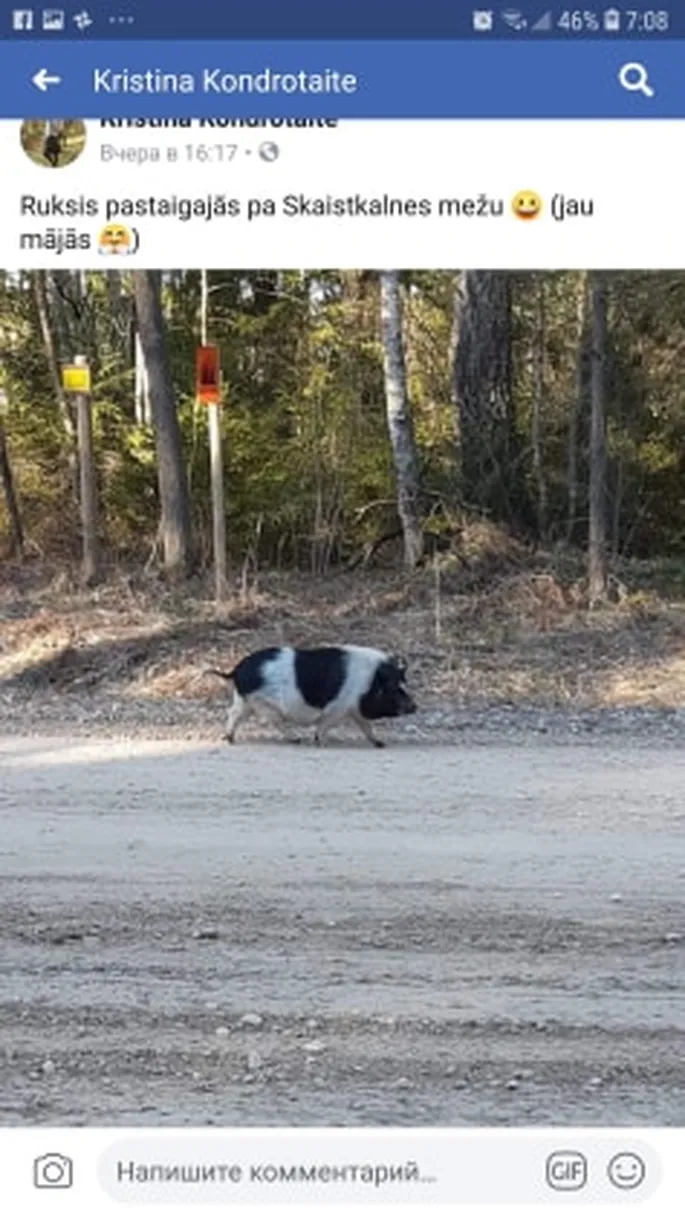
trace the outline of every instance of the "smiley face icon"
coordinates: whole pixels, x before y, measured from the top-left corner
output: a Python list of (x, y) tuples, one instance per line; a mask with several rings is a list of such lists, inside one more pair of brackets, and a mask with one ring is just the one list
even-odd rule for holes
[(100, 231), (98, 242), (100, 255), (127, 255), (135, 252), (137, 243), (133, 231), (126, 226), (118, 224), (109, 224)]
[(633, 1152), (621, 1152), (613, 1157), (608, 1164), (607, 1171), (608, 1179), (613, 1186), (622, 1190), (631, 1190), (637, 1188), (644, 1180), (646, 1173), (646, 1168), (643, 1159)]
[(530, 190), (524, 190), (518, 192), (514, 197), (511, 204), (512, 210), (515, 216), (522, 220), (531, 220), (537, 218), (540, 214), (542, 210), (543, 204), (541, 197), (534, 191)]

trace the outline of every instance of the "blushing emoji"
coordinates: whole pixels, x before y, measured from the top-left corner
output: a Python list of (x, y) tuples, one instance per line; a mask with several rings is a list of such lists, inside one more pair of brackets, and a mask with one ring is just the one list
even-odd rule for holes
[(116, 224), (109, 224), (101, 230), (99, 237), (99, 253), (105, 255), (127, 255), (135, 252), (136, 243), (133, 232), (124, 225)]
[(531, 220), (536, 218), (540, 215), (543, 205), (541, 197), (535, 192), (531, 190), (525, 190), (517, 193), (512, 200), (512, 210), (515, 216), (522, 220)]

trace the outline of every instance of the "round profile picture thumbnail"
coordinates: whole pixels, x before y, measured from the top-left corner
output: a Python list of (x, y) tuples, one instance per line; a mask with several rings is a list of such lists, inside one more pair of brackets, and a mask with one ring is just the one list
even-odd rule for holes
[(21, 145), (26, 155), (36, 164), (42, 167), (57, 168), (65, 167), (77, 159), (83, 151), (86, 143), (86, 129), (83, 121), (76, 119), (37, 120), (29, 119), (21, 123), (20, 134)]

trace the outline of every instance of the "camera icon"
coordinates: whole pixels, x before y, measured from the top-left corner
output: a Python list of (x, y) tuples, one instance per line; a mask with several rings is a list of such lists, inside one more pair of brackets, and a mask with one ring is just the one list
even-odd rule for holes
[(48, 1153), (34, 1159), (33, 1168), (33, 1179), (34, 1187), (42, 1189), (67, 1189), (73, 1186), (73, 1162), (70, 1158), (58, 1153)]

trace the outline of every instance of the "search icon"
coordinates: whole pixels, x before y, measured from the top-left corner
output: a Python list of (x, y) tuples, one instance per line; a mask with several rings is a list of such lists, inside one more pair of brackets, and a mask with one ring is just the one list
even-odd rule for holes
[(619, 71), (618, 78), (622, 87), (628, 91), (640, 91), (647, 97), (651, 98), (655, 96), (655, 89), (650, 85), (648, 75), (647, 69), (642, 63), (636, 62), (624, 64)]

